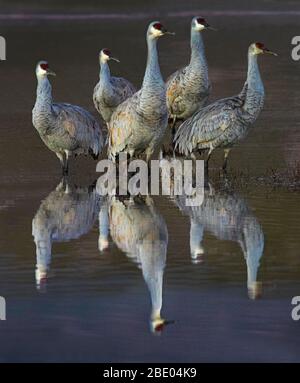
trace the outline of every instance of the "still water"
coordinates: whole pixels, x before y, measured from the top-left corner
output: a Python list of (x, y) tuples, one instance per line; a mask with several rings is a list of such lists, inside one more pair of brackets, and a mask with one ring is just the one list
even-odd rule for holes
[[(52, 81), (55, 100), (79, 104), (94, 113), (91, 94), (98, 77), (97, 51), (108, 46), (121, 63), (112, 65), (112, 71), (129, 79), (138, 87), (143, 77), (146, 50), (143, 33), (151, 15), (139, 14), (135, 20), (133, 16), (116, 21), (116, 16), (94, 20), (12, 20), (3, 22), (1, 33), (7, 39), (7, 62), (1, 62), (0, 120), (1, 124), (0, 150), (0, 295), (7, 299), (7, 320), (0, 322), (0, 361), (138, 362), (259, 361), (300, 361), (300, 323), (291, 319), (292, 297), (300, 294), (300, 239), (299, 234), (300, 196), (298, 191), (253, 184), (251, 176), (244, 186), (235, 183), (229, 187), (220, 182), (210, 182), (202, 206), (188, 209), (183, 198), (158, 197), (153, 199), (131, 201), (105, 200), (97, 195), (94, 185), (96, 177), (94, 161), (82, 158), (71, 162), (71, 179), (61, 181), (59, 163), (53, 154), (46, 149), (31, 124), (31, 111), (35, 95), (35, 64), (40, 59), (47, 59), (58, 77)], [(260, 65), (267, 95), (265, 107), (255, 126), (245, 141), (232, 151), (230, 159), (231, 172), (246, 171), (253, 176), (262, 176), (271, 169), (285, 170), (300, 159), (299, 106), (300, 92), (297, 83), (300, 64), (292, 61), (290, 40), (299, 30), (297, 16), (276, 14), (252, 15), (245, 13), (234, 18), (231, 14), (207, 12), (207, 20), (220, 31), (205, 33), (205, 43), (213, 88), (212, 99), (235, 94), (242, 88), (246, 70), (246, 50), (251, 41), (261, 41), (279, 54), (278, 58), (260, 57)], [(189, 60), (188, 38), (190, 14), (158, 12), (152, 17), (160, 18), (177, 35), (159, 42), (162, 72), (166, 76)], [(216, 155), (211, 164), (214, 169), (219, 166), (221, 157)]]

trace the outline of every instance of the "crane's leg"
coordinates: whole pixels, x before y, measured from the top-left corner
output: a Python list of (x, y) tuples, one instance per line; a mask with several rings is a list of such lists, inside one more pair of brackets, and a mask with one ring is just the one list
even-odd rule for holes
[(222, 168), (224, 172), (225, 170), (226, 172), (228, 160), (228, 156), (230, 152), (231, 149), (227, 148), (228, 149), (224, 149), (224, 159)]
[(71, 152), (67, 150), (65, 150), (65, 159), (64, 174), (68, 175), (69, 171), (69, 157), (71, 156)]
[(145, 158), (148, 168), (149, 166), (150, 160), (153, 153), (153, 151), (152, 147), (148, 147), (145, 152)]
[(211, 156), (213, 149), (214, 148), (210, 148), (205, 162), (205, 175), (208, 176), (209, 164), (209, 160)]
[(134, 150), (132, 149), (133, 150), (129, 150), (129, 160), (131, 161), (133, 159), (134, 155)]
[(176, 128), (176, 121), (177, 119), (176, 114), (173, 118), (173, 121), (171, 127), (172, 139), (172, 143), (173, 143), (176, 132), (175, 126)]
[(59, 158), (62, 168), (62, 174), (64, 177), (67, 173), (66, 168), (66, 162), (65, 157), (63, 153), (56, 152), (56, 156)]

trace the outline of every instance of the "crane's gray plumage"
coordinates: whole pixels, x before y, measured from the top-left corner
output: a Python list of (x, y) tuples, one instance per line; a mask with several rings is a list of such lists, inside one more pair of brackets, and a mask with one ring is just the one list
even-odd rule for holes
[(204, 29), (211, 28), (204, 18), (194, 17), (191, 23), (191, 57), (189, 65), (173, 73), (167, 80), (167, 104), (169, 113), (169, 117), (173, 119), (175, 125), (175, 120), (184, 120), (190, 117), (198, 110), (207, 104), (208, 99), (211, 89), (211, 87), (208, 75), (208, 69), (202, 37), (202, 32)]
[(90, 231), (97, 219), (101, 201), (96, 191), (94, 186), (87, 188), (82, 188), (69, 185), (64, 178), (56, 188), (42, 202), (32, 222), (32, 233), (36, 247), (36, 256), (37, 260), (36, 275), (38, 285), (41, 280), (46, 278), (51, 260), (52, 248), (52, 242), (63, 242), (78, 238)]
[(237, 242), (240, 246), (243, 252), (247, 267), (247, 283), (250, 297), (256, 297), (260, 292), (259, 290), (260, 286), (257, 280), (257, 273), (264, 248), (264, 237), (262, 229), (257, 219), (244, 199), (237, 194), (224, 191), (215, 191), (210, 184), (208, 189), (205, 191), (203, 203), (199, 206), (187, 206), (186, 201), (187, 197), (183, 195), (175, 198), (175, 202), (182, 212), (190, 217), (190, 242), (191, 256), (195, 260), (204, 254), (204, 249), (202, 243), (205, 230), (209, 232), (219, 239)]
[(145, 201), (141, 198), (122, 202), (116, 198), (110, 199), (109, 215), (111, 236), (116, 245), (131, 258), (140, 265), (146, 283), (150, 293), (152, 305), (151, 320), (151, 327), (153, 331), (161, 331), (164, 325), (169, 323), (161, 317), (162, 299), (163, 275), (166, 262), (166, 257), (168, 242), (168, 232), (166, 224), (163, 218), (155, 209), (152, 198), (147, 197)]
[(157, 43), (157, 39), (164, 34), (168, 33), (162, 25), (158, 22), (152, 22), (149, 26), (147, 32), (147, 36), (148, 56), (146, 70), (142, 86), (140, 90), (117, 107), (111, 118), (109, 125), (109, 156), (113, 161), (119, 152), (128, 152), (130, 156), (137, 155), (145, 155), (148, 162), (157, 145), (162, 138), (166, 130), (168, 117), (166, 101), (166, 88), (161, 74), (158, 60)]
[(51, 85), (48, 79), (48, 75), (54, 74), (48, 67), (48, 62), (42, 61), (37, 64), (36, 70), (37, 80), (38, 80), (36, 101), (32, 113), (32, 117), (33, 125), (39, 133), (41, 138), (48, 148), (56, 153), (62, 164), (64, 173), (68, 173), (68, 159), (71, 154), (89, 154), (96, 158), (101, 151), (105, 143), (105, 135), (102, 128), (91, 114), (81, 107), (65, 103), (53, 103), (52, 98), (52, 90)]
[(123, 102), (128, 98), (132, 96), (136, 91), (135, 87), (127, 80), (123, 78), (119, 77), (115, 77), (111, 76), (108, 61), (113, 60), (118, 61), (117, 59), (111, 56), (111, 52), (107, 49), (102, 49), (99, 55), (100, 67), (100, 77), (99, 81), (94, 89), (93, 98), (94, 103), (95, 107), (102, 117), (108, 123), (114, 110)]
[(228, 154), (231, 147), (246, 136), (250, 127), (253, 125), (263, 107), (264, 99), (264, 89), (259, 70), (257, 60), (257, 55), (263, 53), (274, 53), (265, 48), (263, 44), (259, 43), (254, 43), (250, 45), (248, 52), (248, 70), (247, 79), (243, 89), (239, 95), (216, 101), (197, 112), (180, 126), (174, 138), (175, 148), (181, 153), (187, 155), (195, 151), (209, 150), (208, 158), (213, 150), (217, 148), (225, 148), (225, 159), (223, 167), (226, 168)]

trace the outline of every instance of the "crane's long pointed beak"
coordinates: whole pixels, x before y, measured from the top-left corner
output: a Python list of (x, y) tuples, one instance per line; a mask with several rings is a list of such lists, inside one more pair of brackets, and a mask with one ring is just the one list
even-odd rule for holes
[(264, 53), (270, 54), (276, 56), (278, 56), (278, 54), (268, 49), (264, 49)]
[(176, 32), (165, 31), (164, 30), (164, 34), (173, 35), (174, 37), (175, 33)]
[(56, 76), (56, 73), (51, 70), (52, 69), (47, 69), (47, 75), (49, 75)]
[(214, 31), (217, 31), (217, 29), (213, 27), (209, 24), (206, 22), (204, 25), (206, 29)]
[(164, 325), (168, 325), (176, 323), (175, 322), (175, 320), (165, 320)]

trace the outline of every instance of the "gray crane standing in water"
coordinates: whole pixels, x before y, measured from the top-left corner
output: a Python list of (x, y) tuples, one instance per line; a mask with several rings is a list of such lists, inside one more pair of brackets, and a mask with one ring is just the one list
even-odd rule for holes
[(208, 68), (205, 53), (204, 45), (202, 37), (202, 32), (207, 29), (211, 29), (214, 30), (203, 17), (194, 17), (191, 22), (191, 54), (190, 63), (186, 66), (178, 70), (169, 77), (166, 82), (167, 88), (167, 103), (169, 114), (169, 118), (173, 120), (172, 127), (172, 134), (175, 135), (175, 129), (176, 121), (180, 120), (184, 120), (190, 117), (198, 110), (207, 104), (211, 88), (208, 73)]
[(186, 155), (190, 154), (195, 151), (201, 151), (208, 150), (208, 154), (206, 164), (206, 169), (208, 169), (208, 161), (214, 149), (219, 148), (223, 148), (225, 153), (223, 167), (225, 171), (227, 164), (227, 160), (230, 149), (239, 141), (245, 137), (249, 130), (256, 120), (263, 107), (264, 99), (264, 88), (259, 69), (257, 59), (258, 55), (266, 53), (276, 55), (275, 53), (266, 48), (264, 44), (260, 43), (252, 43), (248, 50), (248, 69), (247, 78), (243, 90), (239, 95), (219, 100), (205, 107), (196, 113), (182, 124), (176, 133), (174, 140), (176, 150)]
[(166, 100), (166, 87), (160, 71), (157, 48), (157, 42), (158, 38), (169, 33), (159, 21), (150, 23), (146, 35), (148, 50), (148, 56), (146, 69), (142, 86), (140, 90), (117, 107), (111, 117), (109, 124), (109, 146), (108, 153), (110, 158), (114, 161), (119, 152), (128, 152), (131, 158), (135, 155), (141, 155), (145, 156), (148, 162), (157, 145), (161, 140), (167, 127), (168, 116)]
[(127, 80), (123, 78), (119, 77), (115, 77), (111, 76), (108, 61), (113, 60), (119, 62), (119, 60), (113, 57), (110, 51), (106, 48), (101, 50), (99, 55), (100, 67), (100, 72), (99, 81), (94, 89), (93, 98), (94, 103), (95, 107), (104, 120), (108, 123), (114, 110), (119, 105), (128, 98), (132, 96), (136, 91), (135, 87)]
[(105, 135), (102, 128), (91, 114), (81, 107), (65, 103), (53, 103), (51, 85), (48, 79), (48, 75), (56, 75), (50, 70), (47, 61), (40, 61), (36, 67), (36, 74), (38, 83), (36, 101), (32, 113), (32, 118), (33, 124), (46, 146), (56, 154), (62, 165), (63, 174), (68, 174), (68, 162), (70, 155), (89, 154), (96, 159), (104, 147), (105, 141)]

